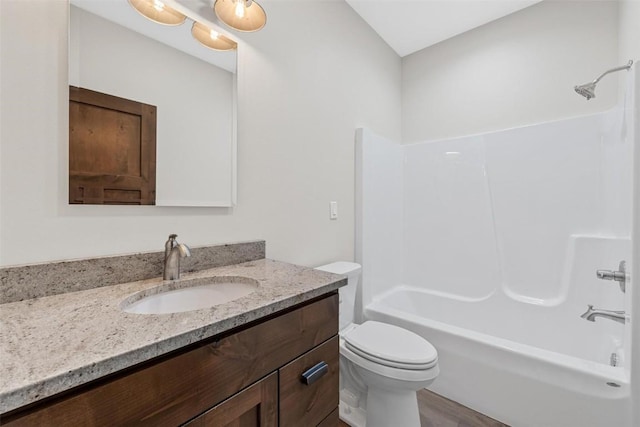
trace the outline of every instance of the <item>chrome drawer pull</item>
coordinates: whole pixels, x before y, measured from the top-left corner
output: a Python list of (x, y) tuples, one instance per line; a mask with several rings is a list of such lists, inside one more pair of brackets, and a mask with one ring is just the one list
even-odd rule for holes
[(303, 373), (302, 374), (302, 382), (307, 385), (311, 385), (318, 380), (327, 373), (329, 369), (328, 364), (323, 361), (321, 361)]

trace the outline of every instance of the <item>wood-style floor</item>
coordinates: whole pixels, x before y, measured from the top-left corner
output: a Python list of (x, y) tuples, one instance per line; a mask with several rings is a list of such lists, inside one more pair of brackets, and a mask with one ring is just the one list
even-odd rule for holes
[[(420, 415), (421, 427), (510, 427), (502, 423), (462, 405), (427, 390), (422, 390), (418, 392), (418, 400)], [(339, 427), (350, 427), (345, 423), (340, 421)]]

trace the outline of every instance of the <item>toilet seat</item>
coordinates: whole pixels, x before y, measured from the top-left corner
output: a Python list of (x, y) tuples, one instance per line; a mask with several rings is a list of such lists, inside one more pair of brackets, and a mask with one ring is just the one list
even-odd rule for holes
[(391, 380), (405, 382), (409, 384), (416, 382), (421, 382), (435, 379), (439, 374), (439, 368), (437, 362), (432, 368), (421, 370), (415, 370), (398, 368), (384, 365), (368, 359), (361, 356), (347, 348), (344, 339), (340, 338), (340, 355), (352, 363), (358, 368), (364, 369)]
[(343, 332), (344, 345), (347, 349), (364, 359), (377, 364), (398, 369), (418, 371), (427, 370), (434, 367), (437, 363), (437, 351), (429, 342), (418, 335), (402, 328), (392, 325), (374, 321), (367, 321), (360, 325), (348, 328)]

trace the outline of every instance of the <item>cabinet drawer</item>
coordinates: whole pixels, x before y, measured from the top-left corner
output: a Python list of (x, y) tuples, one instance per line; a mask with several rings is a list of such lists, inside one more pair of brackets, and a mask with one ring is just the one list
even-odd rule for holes
[[(281, 368), (279, 372), (280, 378), (280, 423), (281, 427), (317, 426), (338, 407), (339, 401), (339, 338), (336, 336)], [(301, 375), (322, 362), (326, 363), (327, 367), (326, 372), (311, 384), (306, 385)]]
[(208, 340), (206, 344), (185, 351), (175, 356), (147, 363), (131, 373), (121, 375), (110, 380), (86, 386), (71, 394), (3, 419), (3, 425), (55, 426), (68, 425), (103, 426), (126, 425), (174, 426), (183, 423), (200, 414), (336, 334), (338, 327), (338, 295), (334, 294), (218, 340)]

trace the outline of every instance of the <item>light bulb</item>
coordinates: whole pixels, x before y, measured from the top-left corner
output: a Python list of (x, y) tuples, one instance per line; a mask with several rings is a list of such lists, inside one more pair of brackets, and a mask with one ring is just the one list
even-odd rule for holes
[(226, 25), (238, 31), (249, 32), (260, 30), (266, 23), (266, 13), (256, 0), (215, 0), (214, 7), (215, 14), (220, 21)]
[(163, 0), (128, 0), (131, 6), (144, 17), (158, 23), (166, 25), (180, 25), (185, 21), (186, 17), (185, 15), (165, 4)]
[(226, 51), (236, 49), (237, 43), (217, 31), (208, 27), (207, 26), (196, 21), (195, 20), (191, 31), (194, 38), (203, 45), (208, 48), (221, 51)]
[(245, 15), (245, 1), (243, 0), (236, 0), (235, 15), (239, 18), (243, 18)]
[(162, 2), (158, 0), (154, 0), (153, 2), (153, 6), (158, 12), (162, 12), (163, 11), (165, 6)]

